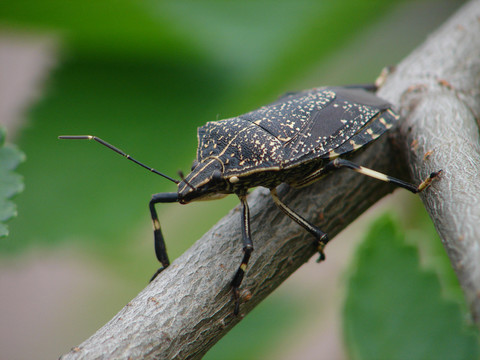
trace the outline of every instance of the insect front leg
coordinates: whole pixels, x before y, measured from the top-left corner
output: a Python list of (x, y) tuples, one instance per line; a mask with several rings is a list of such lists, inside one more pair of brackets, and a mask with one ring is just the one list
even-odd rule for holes
[(271, 195), (276, 205), (288, 216), (309, 232), (315, 237), (316, 241), (316, 246), (320, 256), (318, 262), (325, 260), (324, 248), (328, 241), (329, 240), (327, 234), (323, 232), (317, 227), (312, 224), (299, 215), (287, 206), (279, 199), (278, 194), (275, 188), (270, 190)]
[(170, 263), (168, 257), (165, 242), (161, 231), (161, 227), (159, 222), (157, 213), (155, 209), (155, 204), (160, 203), (169, 203), (178, 201), (178, 193), (159, 193), (153, 195), (149, 203), (149, 207), (153, 224), (154, 232), (154, 241), (156, 257), (163, 266), (157, 270), (151, 278), (150, 281), (153, 281), (157, 276), (161, 272), (168, 267)]
[(239, 288), (242, 281), (244, 277), (251, 254), (253, 250), (253, 243), (251, 238), (249, 209), (248, 204), (246, 199), (246, 195), (238, 195), (242, 205), (242, 231), (243, 249), (244, 255), (241, 264), (238, 269), (231, 283), (235, 304), (234, 310), (234, 314), (238, 315), (239, 311), (240, 301), (240, 293)]

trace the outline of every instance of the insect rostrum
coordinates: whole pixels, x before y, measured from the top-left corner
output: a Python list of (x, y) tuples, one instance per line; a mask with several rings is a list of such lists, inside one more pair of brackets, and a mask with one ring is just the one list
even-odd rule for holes
[(433, 172), (418, 187), (356, 164), (348, 160), (349, 155), (381, 136), (398, 121), (399, 117), (389, 103), (360, 86), (317, 88), (287, 95), (271, 104), (237, 117), (208, 123), (198, 129), (198, 145), (196, 158), (188, 175), (177, 180), (143, 164), (112, 145), (97, 137), (88, 135), (74, 136), (59, 136), (63, 139), (93, 139), (143, 167), (177, 184), (177, 192), (161, 193), (152, 196), (149, 206), (154, 228), (155, 253), (162, 266), (156, 271), (151, 280), (170, 265), (155, 206), (158, 203), (178, 202), (184, 204), (197, 200), (215, 199), (234, 193), (240, 198), (242, 210), (243, 259), (231, 282), (234, 300), (234, 313), (239, 314), (240, 298), (239, 291), (253, 248), (251, 233), (247, 192), (249, 188), (260, 186), (268, 188), (275, 203), (284, 213), (312, 234), (320, 256), (319, 261), (325, 259), (324, 248), (328, 241), (327, 235), (284, 204), (277, 195), (276, 187), (282, 183), (295, 187), (307, 186), (335, 169), (347, 168), (368, 176), (397, 185), (415, 193), (424, 190), (440, 172)]

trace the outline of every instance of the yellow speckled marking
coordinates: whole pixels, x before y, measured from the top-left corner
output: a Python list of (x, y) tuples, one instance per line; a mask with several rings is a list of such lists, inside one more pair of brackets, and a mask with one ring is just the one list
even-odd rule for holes
[(329, 152), (329, 159), (333, 159), (336, 158), (341, 155), (340, 153), (336, 153), (335, 150), (333, 150)]
[(357, 144), (354, 140), (350, 140), (349, 142), (352, 146), (354, 151), (362, 147), (362, 145), (361, 144)]

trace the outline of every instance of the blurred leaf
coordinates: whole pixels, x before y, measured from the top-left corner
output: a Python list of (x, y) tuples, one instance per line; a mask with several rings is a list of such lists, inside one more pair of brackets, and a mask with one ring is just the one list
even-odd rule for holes
[(460, 307), (457, 303), (445, 300), (442, 296), (439, 280), (435, 274), (420, 268), (417, 250), (413, 247), (405, 244), (404, 239), (394, 221), (388, 216), (384, 216), (373, 225), (365, 241), (358, 250), (356, 264), (353, 269), (348, 288), (348, 292), (344, 310), (344, 331), (348, 349), (353, 359), (476, 359), (480, 355), (478, 340), (475, 332), (467, 327)]
[[(316, 38), (318, 19), (328, 19), (329, 8), (347, 10), (352, 0), (342, 0), (338, 5), (325, 7), (312, 0), (294, 1), (290, 0), (250, 2), (247, 8), (233, 2), (208, 1), (201, 3), (186, 0), (179, 2), (138, 2), (130, 0), (88, 2), (48, 0), (39, 2), (20, 0), (0, 4), (0, 11), (3, 22), (37, 28), (44, 27), (61, 33), (73, 53), (53, 74), (45, 97), (30, 112), (31, 126), (22, 133), (19, 141), (30, 160), (24, 169), (28, 193), (19, 201), (20, 215), (11, 225), (16, 237), (0, 245), (0, 252), (17, 251), (35, 243), (51, 244), (74, 239), (102, 248), (110, 258), (117, 257), (131, 240), (139, 223), (149, 227), (147, 201), (152, 193), (172, 190), (172, 185), (138, 168), (95, 144), (59, 142), (57, 135), (89, 133), (102, 137), (144, 162), (168, 174), (174, 174), (180, 169), (188, 169), (195, 155), (197, 127), (209, 121), (242, 113), (273, 99), (284, 90), (278, 87), (267, 94), (251, 96), (276, 76), (285, 84), (300, 71), (305, 71), (305, 64), (328, 54), (327, 47), (318, 52), (311, 44)], [(202, 226), (188, 226), (197, 232), (189, 237), (177, 236), (171, 229), (193, 221), (177, 215), (175, 223), (164, 224), (165, 236), (183, 249), (201, 232), (209, 228), (227, 208), (219, 203), (214, 216), (200, 211), (197, 220)], [(315, 49), (311, 57), (301, 56), (295, 66), (265, 77), (271, 64), (282, 60), (288, 51), (297, 51), (304, 46), (303, 53)], [(330, 41), (341, 39), (356, 32), (366, 20), (361, 16), (349, 22), (348, 29), (329, 34)], [(158, 209), (173, 209), (178, 203)], [(264, 13), (274, 14), (275, 18), (265, 17)], [(151, 238), (141, 239), (150, 244)]]
[(120, 57), (124, 59), (140, 58), (147, 59), (162, 57), (176, 57), (184, 51), (191, 54), (191, 45), (185, 45), (183, 40), (176, 35), (168, 19), (162, 19), (161, 13), (153, 17), (147, 1), (121, 0), (110, 1), (106, 0), (90, 1), (72, 0), (68, 1), (52, 0), (17, 0), (0, 2), (0, 22), (13, 28), (26, 28), (37, 32), (42, 31), (47, 34), (60, 35), (65, 42), (66, 47), (77, 55), (103, 57)]
[(0, 237), (8, 235), (8, 228), (5, 224), (6, 221), (17, 215), (16, 207), (14, 203), (8, 199), (22, 191), (24, 187), (22, 176), (13, 172), (20, 162), (24, 161), (25, 158), (23, 153), (11, 145), (5, 145), (5, 130), (0, 127)]
[[(67, 49), (77, 57), (115, 58), (123, 60), (139, 59), (148, 60), (163, 58), (168, 60), (198, 58), (216, 65), (219, 70), (229, 72), (238, 86), (247, 87), (258, 97), (279, 90), (279, 85), (304, 74), (322, 58), (341, 46), (360, 29), (373, 22), (394, 6), (398, 1), (371, 0), (367, 1), (341, 0), (330, 2), (314, 0), (263, 0), (242, 2), (211, 0), (144, 1), (126, 0), (101, 0), (89, 2), (78, 0), (65, 1), (57, 0), (17, 0), (0, 2), (0, 22), (13, 27), (21, 27), (53, 34), (61, 37)], [(252, 88), (252, 81), (260, 85)]]
[[(222, 75), (215, 76), (208, 64), (193, 64), (189, 67), (170, 63), (154, 62), (78, 61), (71, 60), (54, 73), (49, 93), (29, 114), (33, 124), (22, 133), (19, 142), (30, 159), (24, 169), (26, 192), (19, 201), (20, 215), (12, 224), (15, 230), (10, 241), (0, 244), (2, 251), (16, 251), (35, 243), (52, 244), (77, 238), (88, 246), (98, 246), (113, 256), (112, 248), (119, 249), (133, 240), (139, 221), (149, 228), (148, 202), (152, 193), (176, 189), (174, 185), (136, 166), (96, 143), (59, 141), (57, 135), (89, 133), (97, 135), (118, 146), (142, 161), (172, 176), (180, 169), (188, 169), (195, 155), (196, 141), (196, 126), (215, 116), (210, 107), (224, 87)], [(201, 86), (208, 80), (212, 88)], [(151, 237), (145, 237), (145, 242), (151, 243)], [(155, 258), (152, 254), (151, 259), (155, 265)]]
[[(263, 105), (262, 99), (275, 97), (287, 91), (292, 91), (286, 85), (307, 74), (333, 51), (345, 45), (347, 41), (380, 18), (390, 9), (396, 5), (397, 1), (388, 1), (374, 0), (370, 1), (342, 0), (333, 2), (312, 0), (267, 0), (240, 2), (209, 0), (200, 2), (193, 0), (180, 0), (155, 4), (156, 13), (169, 14), (169, 19), (175, 19), (178, 34), (194, 43), (205, 58), (214, 63), (218, 63), (219, 68), (228, 72), (242, 96), (233, 96), (234, 103), (228, 105), (246, 108), (252, 104)], [(373, 73), (378, 72), (378, 67)]]
[(261, 76), (264, 80), (272, 77), (277, 79), (283, 77), (271, 73), (278, 71), (284, 73), (287, 67), (291, 70), (292, 64), (305, 70), (300, 64), (309, 64), (316, 63), (318, 58), (338, 47), (358, 29), (382, 15), (385, 10), (395, 5), (395, 1), (386, 2), (379, 0), (367, 1), (345, 0), (330, 2), (323, 2), (315, 0), (264, 0), (244, 2), (209, 0), (200, 1), (190, 0), (179, 0), (168, 2), (152, 2), (152, 7), (156, 10), (155, 14), (169, 14), (168, 18), (176, 20), (178, 33), (193, 40), (204, 53), (236, 70), (237, 81), (241, 81), (249, 73), (248, 78)]
[(446, 297), (455, 301), (463, 306), (463, 311), (468, 312), (467, 306), (465, 302), (465, 297), (458, 280), (447, 253), (431, 219), (426, 211), (422, 202), (418, 197), (416, 202), (417, 206), (410, 206), (403, 214), (406, 218), (406, 243), (418, 248), (419, 253), (422, 266), (435, 272), (441, 284), (442, 292)]

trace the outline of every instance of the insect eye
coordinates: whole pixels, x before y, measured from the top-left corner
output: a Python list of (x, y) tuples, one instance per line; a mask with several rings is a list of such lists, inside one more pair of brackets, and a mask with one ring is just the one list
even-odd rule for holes
[(193, 169), (197, 167), (198, 163), (198, 161), (196, 160), (194, 160), (191, 167), (191, 171), (195, 170)]
[(215, 170), (212, 174), (212, 181), (216, 183), (220, 182), (222, 179), (222, 174), (220, 170)]

